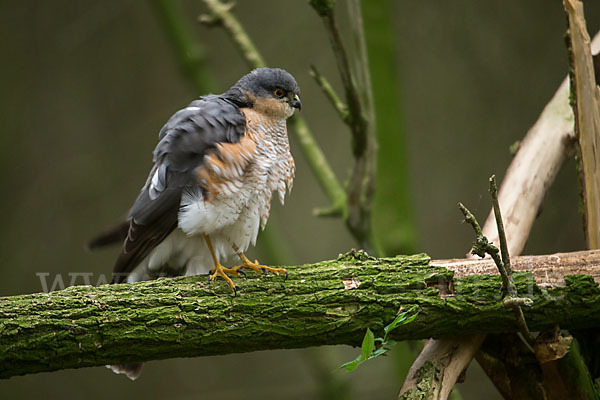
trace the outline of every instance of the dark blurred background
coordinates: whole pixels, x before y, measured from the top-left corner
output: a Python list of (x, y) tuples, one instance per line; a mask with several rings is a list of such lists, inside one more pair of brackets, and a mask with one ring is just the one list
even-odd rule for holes
[[(124, 216), (146, 178), (157, 133), (169, 116), (198, 95), (182, 73), (152, 3), (139, 0), (36, 0), (0, 1), (0, 174), (2, 226), (0, 233), (0, 296), (42, 291), (41, 273), (50, 285), (58, 275), (67, 282), (74, 272), (91, 273), (91, 284), (110, 271), (117, 249), (91, 254), (84, 250), (85, 241)], [(486, 179), (494, 172), (501, 179), (512, 158), (508, 147), (524, 136), (567, 73), (567, 55), (564, 43), (565, 18), (560, 1), (532, 0), (421, 2), (381, 1), (384, 13), (392, 16), (397, 82), (389, 85), (389, 96), (399, 98), (398, 130), (384, 133), (394, 135), (406, 134), (407, 154), (396, 161), (408, 166), (410, 182), (404, 189), (412, 203), (411, 215), (416, 225), (417, 249), (435, 258), (463, 257), (473, 239), (472, 229), (463, 225), (455, 203), (462, 200), (483, 223), (490, 208)], [(331, 398), (328, 389), (347, 399), (392, 398), (399, 388), (402, 353), (376, 359), (350, 374), (339, 372), (328, 378), (330, 370), (358, 354), (356, 349), (337, 347), (148, 362), (140, 379), (134, 383), (101, 367), (17, 377), (0, 383), (0, 398), (59, 397), (64, 399), (109, 398), (306, 399)], [(341, 181), (351, 166), (349, 134), (306, 71), (315, 63), (342, 94), (333, 57), (320, 20), (305, 1), (240, 1), (235, 11), (270, 65), (283, 67), (295, 75), (302, 89), (303, 114)], [(328, 203), (292, 138), (298, 168), (294, 189), (283, 208), (275, 204), (270, 223), (286, 245), (283, 251), (288, 262), (296, 264), (332, 258), (356, 245), (340, 220), (313, 218), (312, 209)], [(566, 163), (547, 197), (524, 253), (536, 254), (585, 248), (578, 206), (578, 188), (573, 160)], [(200, 44), (204, 47), (214, 92), (222, 92), (249, 70), (221, 28), (208, 29), (194, 22), (204, 10), (200, 0), (179, 2)], [(471, 367), (461, 390), (464, 399), (499, 396), (476, 367)], [(592, 35), (600, 28), (600, 2), (585, 3), (589, 30)], [(375, 222), (394, 217), (375, 209)], [(269, 253), (252, 252), (268, 264)], [(345, 30), (343, 0), (339, 3), (342, 26)]]

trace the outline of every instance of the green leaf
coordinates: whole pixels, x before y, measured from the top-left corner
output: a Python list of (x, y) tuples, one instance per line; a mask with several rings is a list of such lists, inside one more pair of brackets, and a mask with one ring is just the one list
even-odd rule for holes
[(403, 322), (407, 312), (403, 312), (405, 313), (398, 314), (394, 320), (388, 325), (384, 328), (385, 335), (386, 334), (387, 334), (392, 330), (396, 328), (401, 322)]
[[(354, 370), (361, 364), (370, 359), (386, 354), (396, 342), (392, 340), (388, 341), (387, 339), (388, 333), (400, 325), (403, 325), (412, 322), (418, 314), (418, 312), (406, 319), (406, 312), (405, 312), (398, 315), (389, 325), (384, 328), (385, 334), (384, 338), (375, 338), (373, 332), (368, 328), (367, 328), (361, 347), (361, 353), (357, 358), (352, 361), (343, 364), (337, 369), (345, 369), (349, 372)], [(379, 343), (379, 348), (375, 350), (375, 342)]]
[(381, 347), (373, 352), (369, 358), (370, 359), (372, 359), (382, 355), (388, 352), (388, 351), (392, 349), (388, 347)]
[(362, 359), (362, 354), (361, 354), (354, 360), (343, 364), (337, 369), (345, 369), (349, 372), (352, 371), (358, 367), (362, 362), (367, 361)]
[(407, 318), (406, 317), (407, 311), (396, 316), (396, 318), (388, 325), (384, 328), (385, 336), (384, 334), (383, 342), (386, 343), (387, 341), (388, 334), (394, 329), (401, 325), (403, 325), (407, 324), (411, 322), (417, 317), (418, 313), (418, 312)]
[(375, 347), (375, 340), (373, 332), (372, 332), (368, 327), (364, 337), (361, 348), (361, 354), (363, 359), (366, 360), (369, 358)]
[(357, 368), (361, 364), (370, 358), (373, 351), (375, 347), (375, 340), (374, 335), (368, 327), (361, 346), (361, 354), (357, 358), (352, 361), (343, 364), (337, 369), (345, 369), (349, 372)]
[(402, 324), (405, 325), (409, 323), (410, 323), (415, 320), (418, 315), (418, 312), (416, 313), (410, 317), (405, 320)]

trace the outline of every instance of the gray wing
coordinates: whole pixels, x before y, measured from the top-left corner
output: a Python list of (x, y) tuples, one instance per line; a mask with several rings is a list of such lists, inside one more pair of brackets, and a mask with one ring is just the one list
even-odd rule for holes
[(195, 171), (203, 164), (205, 155), (220, 143), (237, 143), (245, 133), (245, 117), (237, 106), (218, 96), (205, 97), (193, 102), (186, 108), (175, 113), (160, 131), (159, 142), (154, 151), (154, 165), (145, 184), (130, 211), (128, 217), (129, 226), (122, 250), (113, 268), (113, 282), (122, 282), (131, 271), (159, 244), (176, 228), (182, 193), (184, 189), (197, 185)]

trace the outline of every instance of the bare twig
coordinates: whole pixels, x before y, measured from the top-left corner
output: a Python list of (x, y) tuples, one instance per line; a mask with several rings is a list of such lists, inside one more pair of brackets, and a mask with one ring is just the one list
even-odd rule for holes
[(200, 15), (200, 22), (210, 25), (221, 25), (242, 53), (244, 59), (250, 68), (257, 68), (266, 67), (266, 63), (246, 33), (243, 27), (231, 12), (234, 3), (224, 3), (219, 0), (203, 0), (212, 14), (207, 15)]
[[(363, 19), (362, 4), (360, 0), (350, 0), (345, 2), (347, 6), (351, 27), (350, 41), (352, 46), (350, 51), (352, 64), (350, 66), (360, 101), (362, 118), (364, 118), (367, 125), (367, 142), (371, 136), (375, 137), (375, 115), (373, 93), (367, 50), (366, 37), (364, 29)], [(368, 146), (367, 150), (371, 149)]]
[(315, 66), (311, 64), (310, 70), (310, 74), (314, 79), (325, 95), (331, 103), (338, 114), (340, 118), (344, 123), (349, 124), (350, 122), (350, 118), (348, 108), (335, 92), (333, 88), (330, 84), (327, 79), (323, 77)]
[[(364, 243), (380, 256), (382, 252), (378, 239), (373, 235), (372, 222), (372, 210), (375, 193), (377, 162), (377, 148), (376, 125), (372, 90), (364, 30), (362, 13), (360, 0), (350, 0), (346, 2), (350, 23), (350, 38), (353, 45), (352, 59), (354, 67), (350, 68), (353, 74), (357, 92), (360, 100), (361, 110), (354, 118), (363, 120), (366, 138), (366, 148), (361, 157), (356, 159), (355, 166), (351, 180), (348, 194), (349, 214), (351, 219), (353, 215), (353, 199), (357, 200), (357, 207), (360, 213), (360, 224), (361, 232), (365, 234)], [(349, 220), (350, 225), (353, 220)]]
[(512, 291), (514, 290), (514, 283), (512, 283), (512, 273), (510, 267), (510, 260), (505, 232), (500, 207), (498, 200), (498, 190), (495, 175), (493, 175), (489, 178), (490, 192), (499, 238), (504, 274), (506, 277), (505, 285), (509, 294), (513, 295)]
[(490, 191), (499, 234), (502, 257), (500, 258), (498, 249), (483, 236), (482, 231), (476, 219), (470, 211), (461, 203), (458, 204), (461, 211), (465, 217), (466, 221), (472, 225), (477, 235), (472, 252), (480, 257), (484, 258), (486, 253), (492, 257), (502, 278), (502, 287), (505, 297), (503, 300), (503, 306), (512, 308), (521, 334), (528, 344), (533, 347), (535, 340), (528, 328), (520, 305), (526, 305), (530, 306), (533, 304), (531, 300), (526, 298), (519, 298), (513, 279), (502, 220), (498, 202), (496, 181), (494, 175), (489, 179), (490, 185)]
[(311, 4), (323, 21), (336, 61), (338, 69), (344, 88), (348, 113), (348, 118), (343, 118), (348, 125), (352, 134), (352, 149), (355, 160), (348, 188), (348, 199), (347, 203), (348, 215), (346, 223), (350, 231), (362, 247), (370, 251), (376, 251), (378, 247), (372, 234), (371, 219), (371, 210), (375, 189), (376, 157), (376, 142), (371, 90), (360, 7), (359, 0), (352, 0), (348, 2), (353, 39), (357, 49), (355, 56), (358, 71), (353, 71), (337, 25), (335, 14), (335, 2), (327, 0), (311, 0)]
[[(458, 206), (459, 208), (465, 218), (465, 222), (469, 223), (473, 228), (475, 232), (477, 238), (482, 237), (484, 236), (482, 232), (482, 230), (478, 222), (472, 213), (460, 202), (459, 201)], [(480, 255), (477, 253), (475, 253), (475, 247), (474, 245), (473, 254), (474, 254)]]
[(506, 237), (498, 199), (498, 190), (496, 182), (495, 175), (492, 175), (489, 179), (490, 191), (499, 239), (502, 262), (497, 263), (503, 282), (503, 290), (511, 297), (516, 297), (516, 289), (512, 277), (512, 272), (510, 268), (510, 260), (508, 250)]
[[(488, 241), (487, 237), (482, 234), (482, 230), (478, 222), (474, 216), (463, 204), (459, 202), (458, 207), (463, 214), (466, 222), (472, 226), (476, 234), (476, 238), (472, 247), (472, 254), (477, 255), (482, 258), (484, 258), (486, 254), (489, 254), (496, 264), (502, 264), (502, 261), (500, 257), (498, 248)], [(499, 268), (503, 281), (503, 286), (505, 277), (502, 269)]]
[(528, 328), (521, 306), (523, 305), (530, 306), (534, 304), (531, 299), (518, 297), (517, 290), (513, 280), (507, 241), (498, 198), (498, 190), (496, 182), (495, 175), (492, 175), (489, 180), (490, 186), (490, 191), (500, 244), (500, 249), (502, 257), (502, 263), (497, 265), (503, 280), (503, 290), (509, 294), (503, 301), (503, 306), (512, 308), (516, 318), (520, 333), (528, 344), (533, 347), (535, 343), (535, 339)]
[(366, 143), (367, 139), (366, 128), (367, 121), (364, 115), (356, 79), (352, 73), (348, 59), (347, 53), (342, 42), (335, 16), (335, 6), (334, 2), (326, 0), (312, 0), (310, 3), (321, 17), (327, 32), (331, 46), (333, 51), (344, 88), (350, 114), (350, 126), (352, 131), (353, 143), (353, 153), (357, 159), (366, 149)]

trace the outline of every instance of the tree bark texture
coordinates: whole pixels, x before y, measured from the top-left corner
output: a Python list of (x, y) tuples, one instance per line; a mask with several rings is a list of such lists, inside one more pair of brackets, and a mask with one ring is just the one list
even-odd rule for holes
[(579, 0), (562, 0), (568, 17), (569, 27), (568, 33), (571, 71), (571, 89), (575, 119), (576, 134), (579, 144), (579, 157), (580, 179), (582, 188), (585, 230), (589, 248), (600, 248), (600, 105), (600, 88), (596, 82), (590, 37), (587, 31), (583, 10), (583, 3)]
[[(236, 278), (240, 292), (233, 297), (223, 281), (209, 283), (206, 276), (168, 278), (131, 284), (71, 287), (61, 291), (0, 298), (0, 377), (55, 370), (179, 357), (188, 357), (263, 350), (341, 344), (360, 345), (367, 326), (378, 335), (399, 311), (420, 312), (416, 320), (395, 330), (392, 336), (397, 340), (518, 331), (512, 312), (501, 305), (501, 281), (490, 261), (452, 260), (431, 262), (425, 254), (375, 259), (361, 252), (345, 254), (335, 260), (309, 265), (288, 267), (289, 277), (252, 275)], [(531, 330), (542, 330), (558, 324), (565, 329), (600, 327), (600, 250), (531, 257), (518, 257), (514, 259), (515, 280), (520, 295), (530, 297), (535, 304), (524, 312)]]

